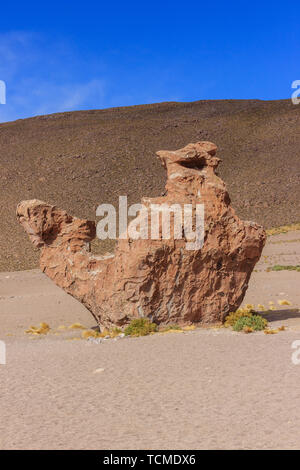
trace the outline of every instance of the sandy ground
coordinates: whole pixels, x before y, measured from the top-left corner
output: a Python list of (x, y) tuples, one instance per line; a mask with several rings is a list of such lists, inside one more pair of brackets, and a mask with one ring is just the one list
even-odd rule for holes
[[(83, 340), (72, 340), (81, 334), (76, 330), (57, 330), (58, 326), (79, 322), (89, 327), (94, 325), (92, 317), (82, 306), (55, 286), (39, 270), (0, 274), (0, 340), (6, 341), (7, 365), (0, 365), (0, 449), (7, 449), (269, 449), (296, 449), (300, 447), (300, 366), (292, 363), (292, 342), (300, 339), (300, 273), (293, 271), (268, 272), (267, 268), (275, 264), (300, 264), (300, 231), (269, 237), (262, 258), (253, 274), (244, 303), (262, 304), (266, 306), (272, 300), (276, 309), (267, 315), (272, 327), (285, 325), (288, 329), (275, 335), (266, 335), (261, 332), (247, 335), (224, 329), (198, 329), (190, 332), (106, 341), (99, 345)], [(42, 321), (49, 323), (52, 329), (49, 335), (33, 339), (23, 331), (31, 325), (37, 325)], [(278, 306), (278, 300), (290, 300), (292, 306)]]

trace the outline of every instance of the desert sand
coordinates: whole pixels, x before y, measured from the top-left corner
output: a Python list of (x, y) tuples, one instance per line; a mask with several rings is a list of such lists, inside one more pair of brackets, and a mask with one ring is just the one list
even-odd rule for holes
[[(222, 328), (199, 329), (182, 333), (158, 334), (146, 337), (111, 340), (96, 344), (80, 339), (80, 330), (58, 330), (59, 326), (79, 322), (87, 327), (94, 326), (92, 315), (80, 304), (57, 287), (38, 270), (0, 273), (0, 340), (5, 341), (7, 349), (7, 365), (0, 365), (0, 449), (269, 449), (298, 449), (300, 440), (300, 367), (291, 362), (293, 340), (300, 340), (300, 271), (267, 271), (274, 264), (300, 265), (300, 231), (269, 237), (261, 259), (253, 273), (244, 303), (263, 304), (267, 308), (270, 301), (274, 302), (275, 310), (266, 314), (272, 329), (285, 324), (286, 330), (273, 335), (266, 335), (262, 332), (247, 335)], [(51, 330), (47, 336), (33, 337), (23, 332), (31, 325), (38, 325), (42, 320), (50, 324)], [(278, 300), (289, 300), (292, 305), (279, 305)]]

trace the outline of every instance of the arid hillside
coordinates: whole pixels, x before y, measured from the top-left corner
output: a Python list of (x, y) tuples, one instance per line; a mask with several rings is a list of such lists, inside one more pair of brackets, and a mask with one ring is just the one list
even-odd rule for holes
[(209, 140), (218, 144), (219, 154), (223, 161), (219, 168), (220, 175), (227, 183), (232, 202), (239, 216), (262, 223), (266, 228), (300, 221), (300, 106), (292, 105), (290, 101), (224, 100), (186, 103), (167, 103), (102, 110), (80, 111), (44, 116), (0, 124), (0, 176), (1, 190), (0, 271), (36, 268), (38, 257), (15, 218), (16, 203), (24, 199), (38, 198), (63, 208), (77, 216), (95, 219), (95, 208), (102, 202), (117, 204), (119, 195), (128, 195), (130, 203), (140, 201), (141, 196), (154, 196), (162, 193), (165, 181), (164, 171), (155, 157), (155, 151), (162, 149), (176, 149), (199, 140)]

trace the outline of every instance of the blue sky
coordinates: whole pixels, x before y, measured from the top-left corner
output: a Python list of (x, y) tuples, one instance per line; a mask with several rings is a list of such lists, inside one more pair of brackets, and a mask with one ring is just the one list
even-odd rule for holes
[(239, 1), (226, 2), (176, 1), (127, 2), (111, 1), (54, 1), (50, 3), (13, 1), (1, 3), (0, 20), (0, 80), (5, 80), (7, 88), (6, 105), (0, 104), (0, 122), (42, 114), (83, 109), (92, 109), (167, 101), (189, 101), (205, 99), (274, 99), (289, 98), (292, 92), (290, 83), (300, 78), (300, 6), (297, 2)]

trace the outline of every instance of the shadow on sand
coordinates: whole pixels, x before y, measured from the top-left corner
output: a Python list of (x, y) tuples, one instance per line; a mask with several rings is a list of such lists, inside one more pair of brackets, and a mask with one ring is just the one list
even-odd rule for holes
[(292, 318), (296, 319), (299, 318), (300, 320), (300, 311), (297, 307), (293, 309), (277, 310), (270, 311), (264, 312), (266, 311), (258, 311), (259, 315), (263, 316), (268, 322), (283, 320), (287, 320)]

